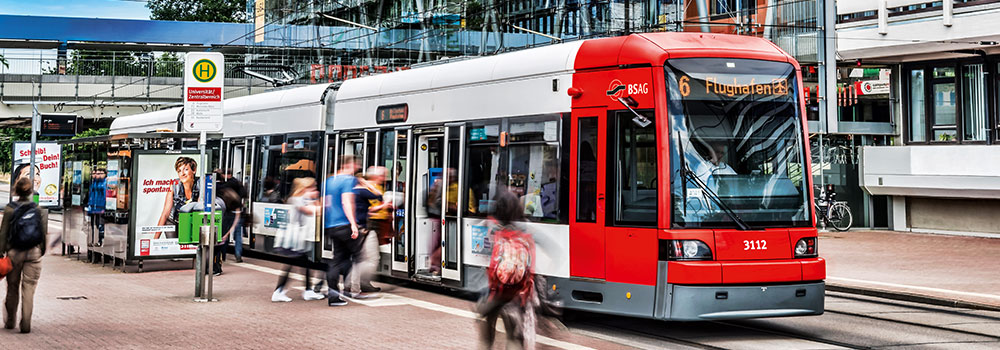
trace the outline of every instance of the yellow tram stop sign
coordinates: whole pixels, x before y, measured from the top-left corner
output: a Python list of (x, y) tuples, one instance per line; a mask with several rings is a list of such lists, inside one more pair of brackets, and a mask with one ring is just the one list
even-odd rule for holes
[(202, 59), (195, 62), (192, 72), (193, 75), (196, 80), (203, 83), (207, 83), (212, 81), (215, 78), (217, 70), (216, 66), (211, 60), (207, 59)]
[(185, 55), (184, 94), (183, 92), (184, 103), (182, 127), (185, 132), (218, 132), (222, 128), (225, 70), (224, 58), (221, 53), (213, 52), (190, 52)]

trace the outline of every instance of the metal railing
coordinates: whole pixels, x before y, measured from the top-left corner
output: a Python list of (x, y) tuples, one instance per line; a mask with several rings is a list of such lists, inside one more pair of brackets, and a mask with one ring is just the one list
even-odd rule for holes
[[(0, 103), (26, 103), (94, 105), (120, 104), (125, 105), (174, 105), (182, 102), (184, 60), (182, 55), (160, 56), (102, 52), (98, 58), (80, 58), (72, 56), (61, 59), (42, 54), (37, 57), (6, 57), (7, 65), (0, 64)], [(262, 91), (270, 87), (265, 81), (249, 76), (237, 67), (249, 61), (245, 55), (226, 55), (226, 97), (242, 96)], [(306, 84), (310, 83), (309, 62), (287, 62), (283, 59), (256, 59), (253, 64), (268, 64), (274, 66), (291, 66), (293, 71), (298, 73), (294, 84)]]

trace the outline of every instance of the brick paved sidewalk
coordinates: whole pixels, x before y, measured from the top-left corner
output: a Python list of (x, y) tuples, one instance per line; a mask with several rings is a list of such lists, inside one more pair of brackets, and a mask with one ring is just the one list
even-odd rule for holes
[(909, 294), (951, 301), (966, 302), (1000, 307), (1000, 239), (948, 236), (942, 235), (880, 231), (821, 232), (819, 245), (820, 255), (827, 259), (827, 283), (832, 286), (844, 286)]
[[(145, 273), (123, 273), (58, 255), (44, 257), (42, 274), (36, 295), (32, 334), (19, 334), (14, 331), (0, 330), (0, 348), (20, 349), (268, 349), (283, 347), (293, 349), (473, 349), (477, 345), (471, 302), (446, 295), (381, 283), (387, 291), (382, 298), (341, 307), (327, 307), (325, 301), (302, 301), (301, 296), (302, 281), (291, 280), (293, 303), (271, 303), (270, 296), (276, 282), (277, 264), (250, 259), (244, 264), (227, 263), (224, 268), (225, 273), (215, 279), (215, 296), (221, 301), (209, 304), (192, 302), (194, 273), (191, 269), (151, 271), (159, 268), (182, 268), (192, 266), (190, 261), (147, 263)], [(541, 340), (538, 349), (616, 349), (624, 346), (566, 332), (559, 332)], [(498, 333), (497, 349), (503, 346), (503, 333)], [(6, 283), (0, 283), (0, 295), (6, 295)], [(86, 297), (64, 300), (59, 297)]]

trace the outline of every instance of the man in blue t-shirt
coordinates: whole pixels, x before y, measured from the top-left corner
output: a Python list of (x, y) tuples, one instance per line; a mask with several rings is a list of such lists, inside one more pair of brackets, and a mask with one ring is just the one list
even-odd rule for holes
[(325, 212), (325, 238), (333, 244), (334, 257), (330, 261), (327, 276), (329, 290), (328, 295), (328, 305), (334, 307), (348, 304), (341, 296), (339, 283), (342, 276), (346, 279), (354, 262), (360, 258), (360, 249), (359, 230), (355, 214), (353, 189), (358, 181), (354, 175), (359, 166), (352, 154), (341, 157), (340, 168), (334, 175), (327, 178), (324, 198)]

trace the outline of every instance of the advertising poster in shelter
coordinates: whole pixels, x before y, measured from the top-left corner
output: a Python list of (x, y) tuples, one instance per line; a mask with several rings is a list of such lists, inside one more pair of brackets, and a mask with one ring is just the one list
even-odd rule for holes
[(105, 210), (117, 210), (117, 196), (120, 174), (120, 161), (116, 159), (107, 161), (106, 174), (106, 201)]
[[(43, 207), (55, 207), (60, 205), (60, 193), (59, 189), (61, 170), (61, 146), (53, 142), (37, 142), (35, 153), (35, 168), (34, 190), (38, 197), (38, 204)], [(10, 191), (13, 197), (13, 186), (20, 177), (30, 177), (31, 161), (31, 144), (27, 142), (18, 142), (14, 144), (14, 152)]]
[(192, 255), (196, 252), (196, 245), (182, 245), (178, 243), (177, 223), (181, 213), (200, 211), (198, 177), (201, 170), (197, 161), (198, 155), (189, 153), (142, 153), (134, 155), (133, 190), (134, 219), (132, 228), (134, 232), (132, 246), (134, 256), (141, 257)]
[(72, 199), (71, 203), (73, 206), (77, 206), (81, 205), (82, 201), (82, 194), (83, 172), (83, 161), (73, 161), (72, 164), (72, 176), (71, 187)]

